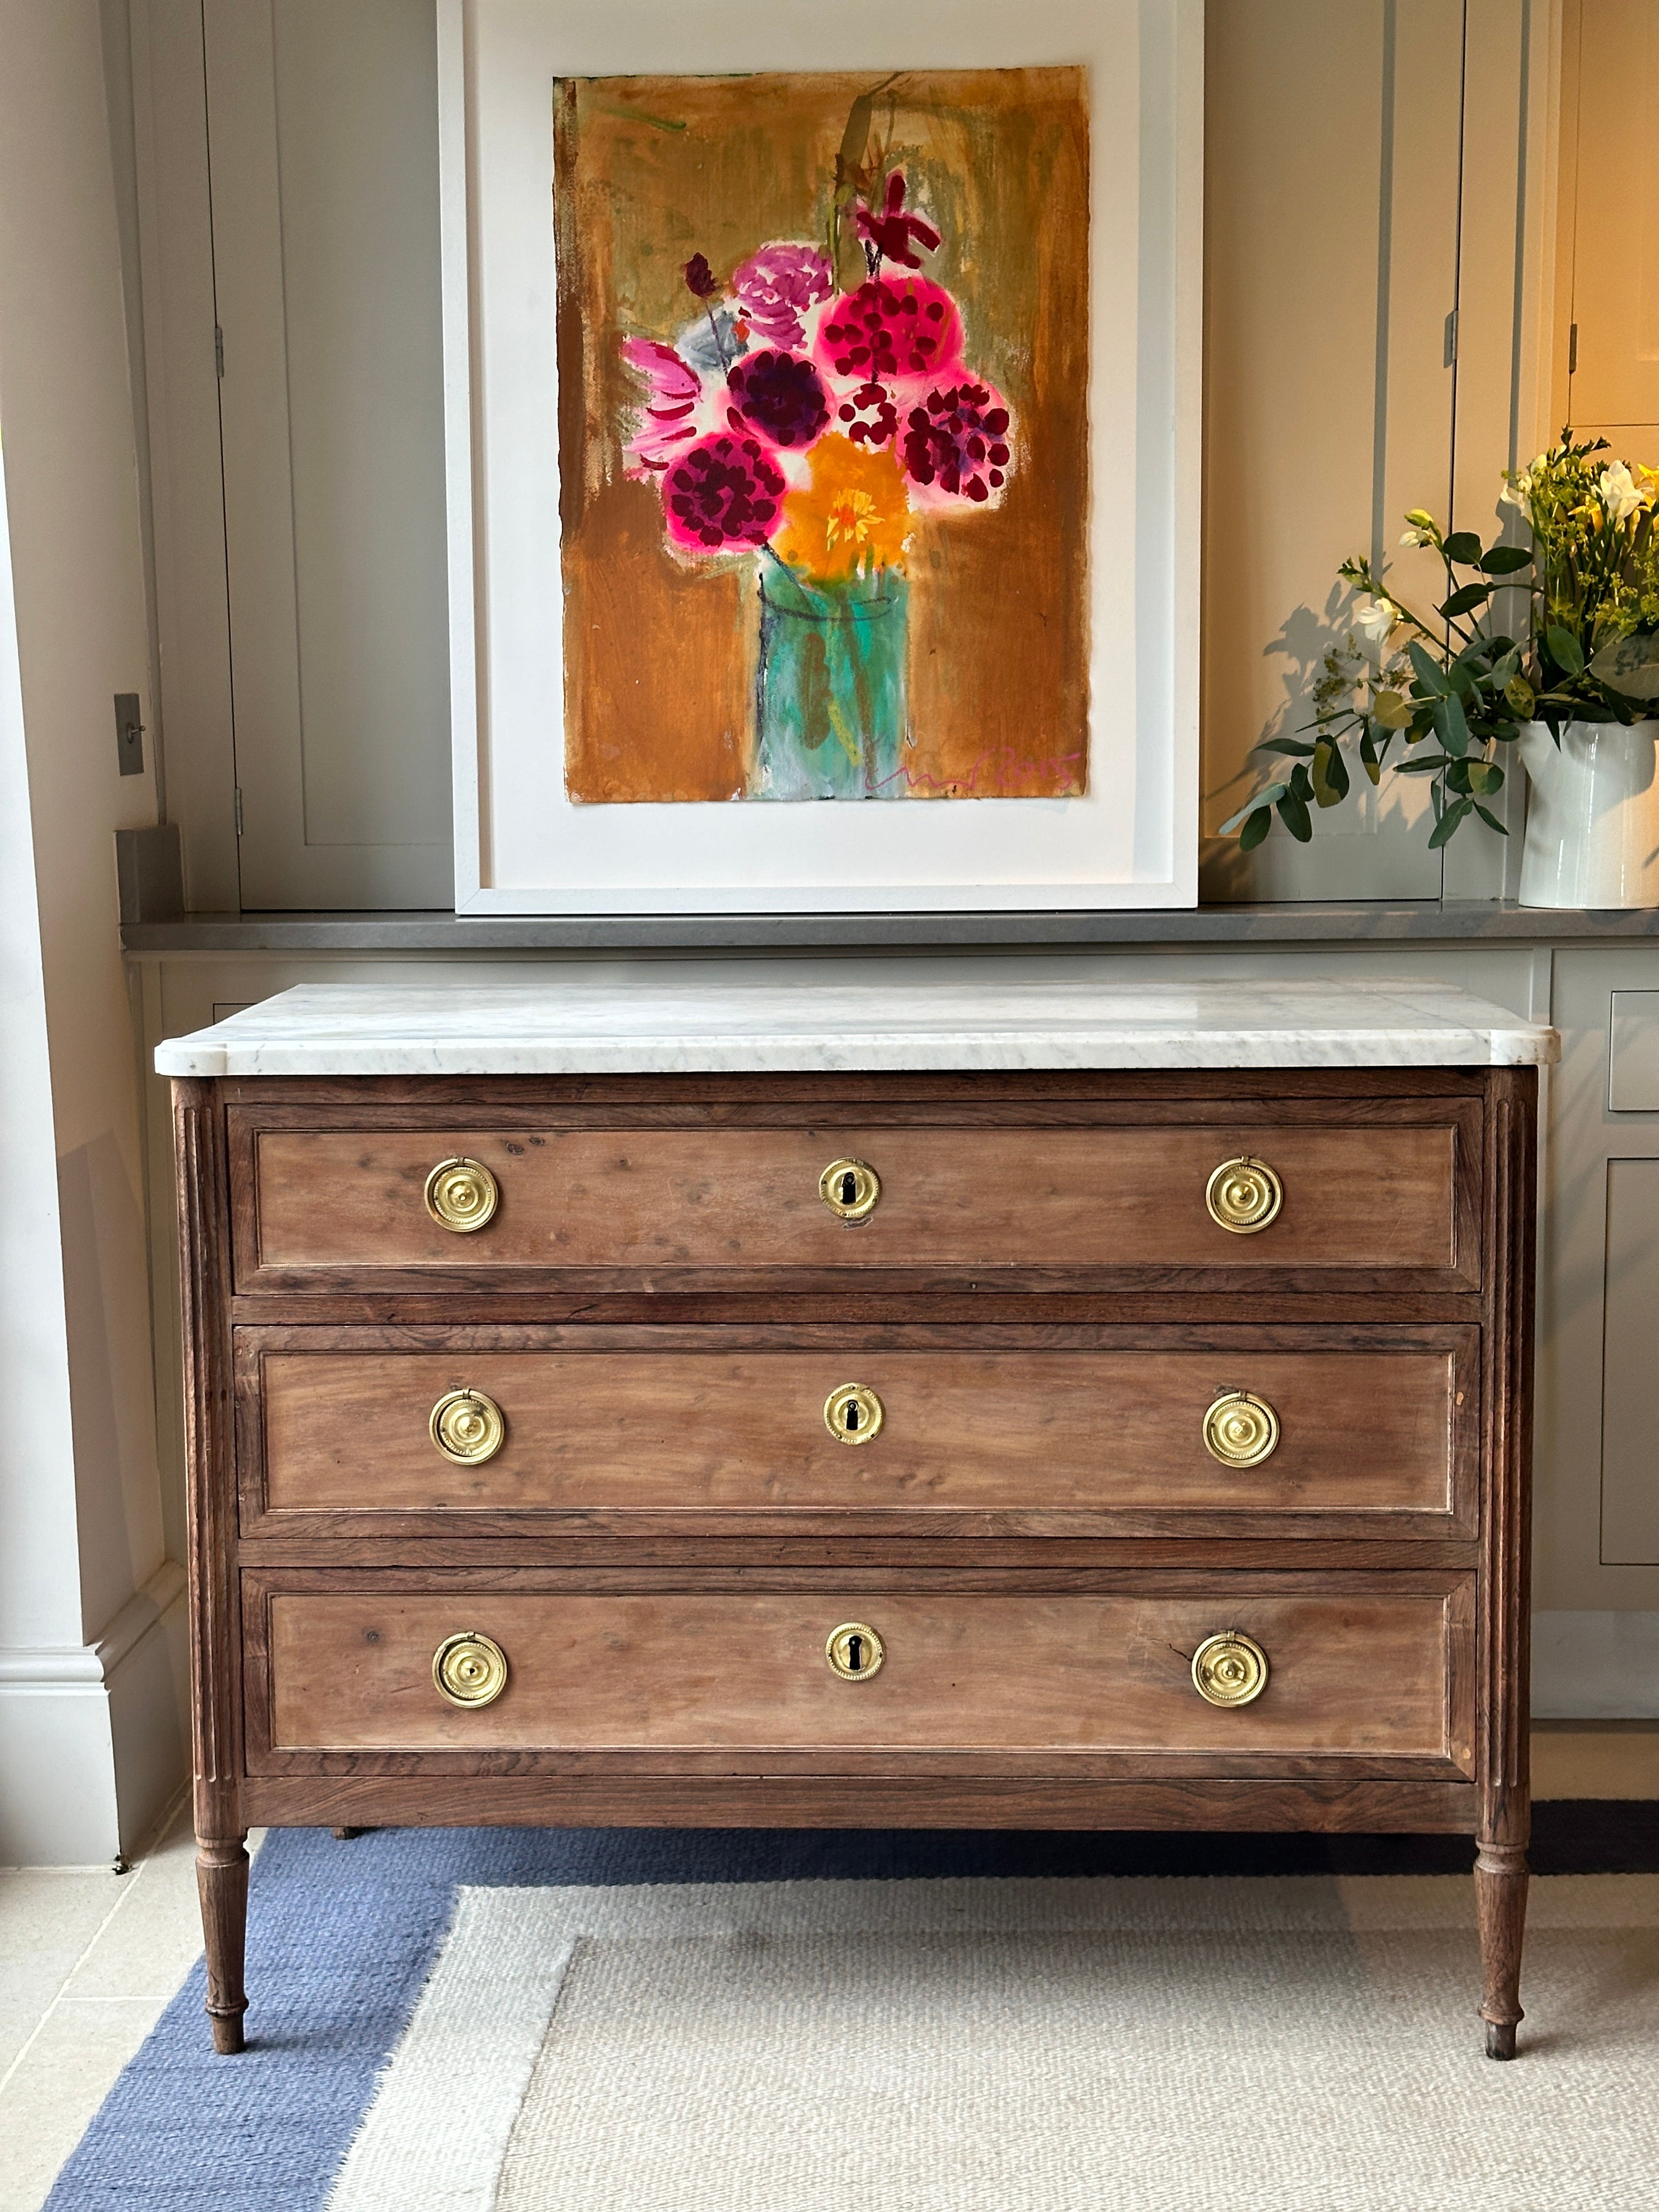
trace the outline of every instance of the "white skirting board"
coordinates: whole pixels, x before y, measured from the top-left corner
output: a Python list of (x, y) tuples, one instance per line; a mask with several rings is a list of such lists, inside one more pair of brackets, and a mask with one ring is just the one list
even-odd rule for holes
[(32, 1649), (0, 1647), (0, 1865), (93, 1865), (109, 1863), (144, 1839), (189, 1774), (188, 1687), (185, 1570), (170, 1560), (162, 1565), (92, 1644)]
[(1559, 1610), (1536, 1612), (1533, 1622), (1532, 1711), (1538, 1719), (1659, 1719), (1659, 1611), (1611, 1610)]

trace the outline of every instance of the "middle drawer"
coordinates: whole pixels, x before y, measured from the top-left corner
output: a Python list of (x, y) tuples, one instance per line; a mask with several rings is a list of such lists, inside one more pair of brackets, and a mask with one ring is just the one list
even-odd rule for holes
[(833, 1345), (716, 1329), (387, 1331), (259, 1328), (237, 1331), (243, 1533), (302, 1534), (347, 1516), (384, 1534), (534, 1526), (744, 1529), (754, 1526), (893, 1528), (899, 1516), (921, 1516), (938, 1533), (1077, 1534), (1190, 1532), (1196, 1516), (1243, 1534), (1254, 1522), (1285, 1533), (1447, 1537), (1474, 1531), (1479, 1333), (1471, 1328), (1353, 1328), (1319, 1342), (1309, 1330), (1116, 1332), (1100, 1329), (837, 1333)]

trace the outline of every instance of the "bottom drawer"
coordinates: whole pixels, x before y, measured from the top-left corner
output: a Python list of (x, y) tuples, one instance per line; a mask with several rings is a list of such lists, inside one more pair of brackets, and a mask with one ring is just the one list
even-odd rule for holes
[[(839, 1766), (887, 1754), (1172, 1753), (1419, 1759), (1470, 1771), (1473, 1577), (1339, 1576), (1316, 1595), (1269, 1576), (1213, 1580), (1214, 1593), (1140, 1583), (1094, 1591), (890, 1592), (845, 1579), (786, 1590), (431, 1590), (407, 1571), (349, 1590), (248, 1577), (249, 1756), (343, 1753), (710, 1754), (736, 1771), (748, 1754), (786, 1754), (792, 1769), (828, 1757)], [(1213, 1705), (1195, 1686), (1194, 1654), (1217, 1636), (1248, 1638), (1265, 1662), (1265, 1681), (1248, 1703)], [(1251, 1689), (1255, 1656), (1236, 1642), (1212, 1647), (1205, 1680), (1220, 1695)], [(451, 1639), (471, 1635), (489, 1642), (451, 1651), (448, 1680), (459, 1695), (494, 1692), (475, 1706), (450, 1703), (434, 1681), (434, 1657)], [(826, 1647), (843, 1628), (837, 1674)]]

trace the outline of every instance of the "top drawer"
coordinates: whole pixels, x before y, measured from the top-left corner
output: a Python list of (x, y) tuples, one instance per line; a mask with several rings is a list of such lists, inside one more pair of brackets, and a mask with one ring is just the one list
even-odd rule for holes
[(332, 1290), (363, 1277), (501, 1286), (532, 1271), (635, 1289), (685, 1288), (757, 1273), (781, 1285), (785, 1272), (983, 1277), (1037, 1287), (1123, 1270), (1245, 1271), (1250, 1276), (1404, 1270), (1449, 1286), (1478, 1279), (1476, 1234), (1455, 1109), (1442, 1120), (1323, 1125), (1291, 1117), (1215, 1125), (978, 1126), (828, 1122), (824, 1127), (314, 1127), (287, 1126), (268, 1109), (230, 1109), (239, 1288)]

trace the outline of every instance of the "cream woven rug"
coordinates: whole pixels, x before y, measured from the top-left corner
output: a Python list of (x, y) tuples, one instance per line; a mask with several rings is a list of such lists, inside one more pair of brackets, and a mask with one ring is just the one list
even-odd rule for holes
[(444, 1951), (330, 2198), (330, 2212), (1650, 2212), (1659, 2201), (1659, 1876), (1556, 1877), (1533, 1884), (1520, 2057), (1505, 2066), (1482, 2057), (1471, 1886), (1464, 1878), (849, 1881), (465, 1891)]

